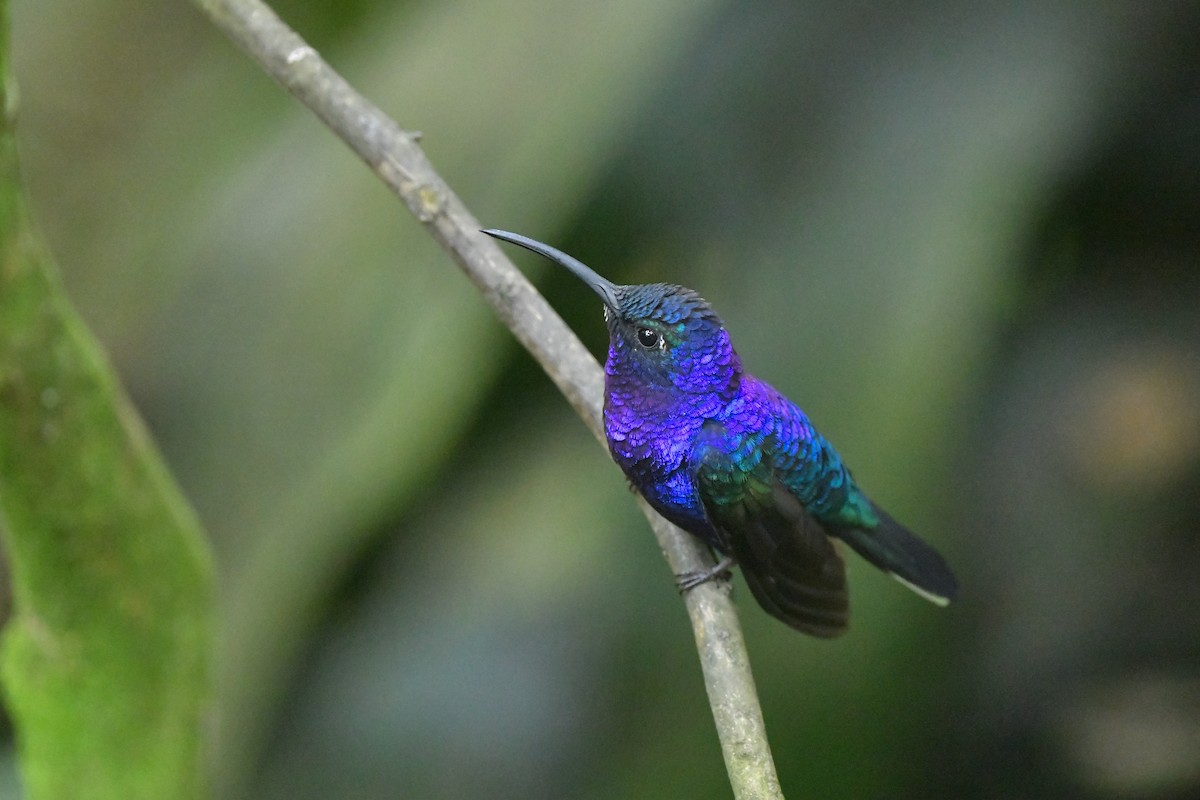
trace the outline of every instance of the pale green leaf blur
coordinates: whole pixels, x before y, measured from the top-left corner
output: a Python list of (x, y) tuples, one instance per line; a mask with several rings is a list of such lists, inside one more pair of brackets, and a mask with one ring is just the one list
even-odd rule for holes
[[(353, 83), (409, 129), (482, 222), (554, 243), (618, 282), (674, 281), (699, 289), (723, 315), (746, 365), (802, 404), (877, 500), (945, 552), (963, 583), (961, 603), (938, 610), (855, 561), (852, 632), (833, 644), (804, 638), (764, 615), (739, 584), (739, 603), (784, 793), (793, 798), (1186, 798), (1200, 794), (1200, 176), (1200, 8), (1196, 2), (1016, 2), (980, 9), (953, 3), (289, 2), (275, 7)], [(219, 798), (729, 797), (686, 618), (665, 566), (615, 467), (452, 264), (359, 161), (184, 2), (13, 0), (22, 155), (37, 220), (62, 265), (70, 294), (109, 352), (217, 548), (223, 637), (211, 774)], [(599, 355), (605, 334), (594, 295), (535, 257), (512, 254)]]

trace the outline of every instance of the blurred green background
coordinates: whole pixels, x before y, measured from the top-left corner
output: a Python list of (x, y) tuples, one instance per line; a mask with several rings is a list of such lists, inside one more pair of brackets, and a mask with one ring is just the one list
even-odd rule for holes
[[(1193, 2), (598, 2), (286, 2), (274, 7), (350, 80), (410, 130), (481, 221), (556, 244), (618, 282), (673, 281), (696, 287), (722, 312), (746, 365), (801, 403), (875, 497), (947, 554), (963, 583), (962, 603), (939, 611), (855, 561), (852, 633), (833, 644), (798, 636), (761, 613), (740, 583), (736, 590), (783, 789), (792, 798), (1190, 798), (1200, 796), (1200, 109), (1200, 4)], [(728, 789), (683, 606), (617, 470), (448, 259), (352, 155), (184, 2), (16, 0), (12, 5), (24, 168), (38, 221), (63, 267), (71, 295), (107, 348), (211, 536), (219, 564), (222, 638), (212, 760), (218, 798), (728, 797)], [(533, 256), (513, 255), (598, 355), (606, 338), (595, 296)], [(4, 752), (5, 796), (13, 796), (11, 744)]]

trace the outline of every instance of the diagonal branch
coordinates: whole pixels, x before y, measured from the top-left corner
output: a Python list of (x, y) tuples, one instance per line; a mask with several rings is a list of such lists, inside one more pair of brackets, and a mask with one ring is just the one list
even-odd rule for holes
[[(546, 371), (597, 438), (604, 441), (601, 417), (603, 371), (567, 326), (490, 239), (478, 232), (481, 225), (435, 171), (412, 136), (357, 92), (261, 0), (193, 0), (209, 18), (348, 145), (403, 202), (476, 285), (495, 312)], [(686, 604), (693, 627), (709, 697), (735, 798), (781, 798), (742, 634), (726, 587), (710, 582), (686, 593)], [(674, 573), (698, 570), (711, 563), (708, 553), (694, 538), (667, 522), (639, 500)]]

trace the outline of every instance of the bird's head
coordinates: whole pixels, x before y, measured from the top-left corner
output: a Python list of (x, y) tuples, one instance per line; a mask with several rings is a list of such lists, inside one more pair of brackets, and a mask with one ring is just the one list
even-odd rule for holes
[(706, 301), (691, 289), (671, 284), (616, 285), (602, 277), (578, 260), (550, 246), (517, 234), (496, 230), (484, 230), (486, 234), (531, 250), (570, 270), (601, 297), (610, 336), (606, 373), (610, 378), (645, 386), (691, 393), (726, 393), (735, 383), (741, 371), (740, 362), (721, 320)]

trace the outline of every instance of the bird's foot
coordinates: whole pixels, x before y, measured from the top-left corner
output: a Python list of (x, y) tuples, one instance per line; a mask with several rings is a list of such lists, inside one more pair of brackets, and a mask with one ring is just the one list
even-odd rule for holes
[(717, 579), (728, 580), (732, 577), (731, 568), (735, 563), (735, 559), (730, 556), (723, 556), (715, 566), (705, 569), (687, 572), (676, 575), (676, 585), (681, 594), (707, 582)]

